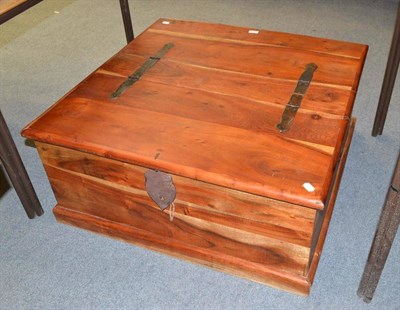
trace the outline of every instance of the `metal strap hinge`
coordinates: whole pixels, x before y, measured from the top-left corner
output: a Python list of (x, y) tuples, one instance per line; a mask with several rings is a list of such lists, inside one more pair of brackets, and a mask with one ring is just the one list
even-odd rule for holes
[(174, 45), (172, 43), (168, 43), (160, 50), (154, 55), (149, 57), (143, 65), (133, 73), (112, 93), (110, 97), (111, 99), (115, 99), (122, 95), (123, 91), (124, 92), (131, 86), (140, 79), (143, 74), (157, 63)]
[(295, 89), (291, 96), (289, 102), (286, 106), (281, 118), (280, 122), (277, 126), (280, 132), (284, 132), (288, 131), (295, 116), (301, 104), (303, 98), (311, 82), (314, 71), (319, 67), (315, 64), (311, 63), (306, 65), (306, 69), (302, 74), (299, 79)]

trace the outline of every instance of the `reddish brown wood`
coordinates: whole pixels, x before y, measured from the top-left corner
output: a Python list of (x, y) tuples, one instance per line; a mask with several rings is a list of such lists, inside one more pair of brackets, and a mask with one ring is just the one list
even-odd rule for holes
[[(280, 106), (276, 104), (251, 100), (242, 96), (217, 95), (213, 92), (199, 90), (194, 87), (190, 88), (149, 81), (145, 78), (137, 82), (138, 86), (134, 93), (128, 90), (117, 102), (110, 102), (108, 97), (115, 87), (124, 80), (114, 76), (99, 74), (95, 74), (86, 81), (84, 90), (77, 90), (65, 99), (77, 103), (81, 102), (83, 97), (92, 97), (91, 102), (101, 103), (107, 109), (115, 105), (131, 108), (150, 111), (199, 121), (224, 125), (253, 131), (259, 133), (268, 132), (271, 136), (276, 136), (287, 141), (299, 140), (299, 142), (308, 142), (316, 148), (331, 154), (336, 146), (338, 135), (338, 129), (346, 125), (347, 120), (342, 117), (312, 110), (301, 110), (296, 117), (295, 129), (283, 134), (277, 135), (275, 121), (279, 119), (282, 113), (283, 99)], [(185, 109), (176, 103), (185, 101)], [(292, 94), (288, 93), (286, 99)], [(265, 115), (271, 115), (267, 119)]]
[[(221, 40), (208, 40), (209, 30), (205, 28), (203, 37), (189, 33), (183, 36), (160, 33), (152, 27), (142, 34), (72, 92), (42, 117), (24, 130), (24, 135), (36, 140), (89, 151), (93, 153), (172, 172), (183, 176), (320, 209), (324, 206), (340, 144), (348, 121), (339, 115), (327, 113), (330, 108), (322, 112), (309, 106), (309, 110), (300, 110), (291, 130), (285, 134), (279, 133), (276, 128), (283, 110), (284, 97), (288, 96), (307, 62), (315, 62), (319, 66), (310, 89), (311, 95), (314, 84), (333, 88), (334, 92), (323, 95), (340, 106), (335, 113), (349, 114), (353, 99), (352, 89), (359, 75), (360, 68), (365, 52), (365, 47), (359, 50), (358, 59), (353, 56), (346, 57), (299, 48), (284, 48), (268, 41), (263, 45), (254, 45), (247, 42), (230, 41), (221, 35)], [(123, 81), (128, 73), (122, 64), (128, 55), (150, 56), (171, 40), (175, 45), (160, 62), (159, 71), (155, 69), (116, 100), (111, 100), (109, 96)], [(246, 85), (258, 85), (260, 95), (264, 82), (270, 98), (265, 103), (238, 93), (232, 83), (224, 87), (219, 86), (223, 71), (233, 80), (238, 76), (245, 76), (246, 82), (240, 85), (246, 90)], [(204, 84), (204, 89), (198, 90), (194, 82), (195, 77), (212, 81)], [(277, 90), (282, 83), (287, 85), (283, 94), (269, 92), (267, 87), (274, 84), (270, 90)], [(307, 181), (317, 189), (309, 193), (302, 187)], [(215, 77), (201, 74), (201, 69), (218, 73)], [(130, 70), (136, 70), (141, 63), (137, 57)], [(97, 128), (101, 119), (101, 135)]]
[[(267, 76), (258, 76), (256, 80), (254, 76), (233, 71), (219, 70), (213, 68), (191, 65), (193, 64), (179, 62), (166, 58), (161, 61), (142, 77), (142, 80), (149, 81), (191, 89), (198, 89), (213, 93), (217, 93), (233, 97), (252, 99), (258, 103), (270, 105), (277, 104), (287, 105), (287, 99), (290, 95), (298, 80), (274, 79)], [(312, 83), (302, 103), (302, 111), (309, 112), (316, 111), (329, 114), (329, 118), (335, 115), (343, 115), (350, 116), (354, 99), (355, 91), (348, 88), (343, 88), (327, 84)], [(145, 61), (145, 57), (129, 53), (123, 50), (103, 65), (97, 72), (119, 77), (126, 77), (131, 73), (133, 68), (136, 69)], [(360, 73), (364, 62), (359, 62), (359, 71)]]
[[(283, 79), (296, 81), (308, 63), (313, 62), (318, 63), (318, 69), (314, 75), (313, 81), (317, 83), (328, 84), (338, 88), (349, 89), (353, 88), (359, 67), (360, 61), (356, 59), (339, 57), (317, 53), (271, 46), (260, 46), (223, 42), (217, 42), (210, 40), (199, 40), (156, 33), (150, 31), (138, 37), (136, 47), (130, 44), (124, 49), (125, 53), (143, 56), (150, 56), (167, 42), (173, 42), (174, 47), (164, 58), (181, 63), (190, 63), (191, 65), (229, 71), (258, 76), (267, 76), (272, 79)], [(223, 57), (221, 57), (221, 50), (223, 50)]]
[[(313, 280), (332, 211), (355, 123), (353, 121), (348, 134), (336, 175), (327, 215), (309, 273), (307, 269), (315, 211), (297, 206), (214, 186), (204, 183), (174, 176), (174, 182), (178, 190), (174, 221), (170, 223), (168, 212), (161, 212), (144, 192), (144, 168), (130, 165), (121, 162), (63, 148), (39, 143), (37, 145), (59, 204), (54, 210), (56, 216), (59, 221), (115, 237), (230, 273), (304, 295), (308, 293)], [(306, 229), (308, 233), (300, 233)]]
[(172, 223), (167, 212), (163, 212), (151, 201), (146, 192), (130, 192), (119, 187), (112, 186), (80, 176), (73, 175), (50, 167), (45, 167), (60, 205), (66, 208), (98, 217), (104, 219), (134, 227), (143, 231), (147, 231), (157, 243), (157, 239), (169, 240), (169, 244), (172, 249), (179, 243), (189, 244), (193, 251), (208, 251), (210, 256), (217, 255), (225, 255), (255, 263), (276, 266), (283, 266), (286, 271), (293, 273), (302, 273), (306, 267), (309, 252), (309, 248), (286, 242), (282, 242), (272, 237), (263, 235), (258, 231), (249, 232), (243, 229), (241, 223), (233, 218), (229, 220), (235, 222), (235, 227), (230, 227), (220, 223), (211, 214), (207, 216), (206, 220), (196, 217), (196, 212), (185, 214), (184, 205), (176, 202), (177, 206)]
[[(204, 38), (204, 36), (210, 37), (217, 41), (231, 41), (237, 43), (249, 43), (276, 46), (284, 48), (318, 52), (318, 53), (357, 59), (363, 58), (367, 46), (353, 43), (301, 35), (294, 35), (289, 33), (275, 32), (259, 29), (229, 26), (221, 24), (211, 24), (199, 22), (185, 21), (170, 19), (160, 19), (149, 27), (153, 31), (171, 32), (177, 34), (185, 35), (189, 37), (195, 37)], [(249, 35), (249, 30), (259, 30), (258, 34)], [(162, 23), (165, 20), (171, 23), (167, 25)]]
[[(367, 48), (363, 45), (264, 31), (255, 36), (244, 28), (171, 20), (168, 25), (159, 20), (119, 52), (41, 116), (24, 129), (23, 134), (35, 141), (58, 202), (54, 212), (59, 221), (115, 237), (241, 276), (302, 294), (308, 294), (316, 269), (332, 211), (349, 143), (354, 124), (350, 122), (352, 108)], [(162, 213), (145, 191), (144, 175), (148, 168), (170, 173), (177, 191), (173, 222), (169, 208)], [(288, 133), (280, 133), (276, 127), (301, 74), (308, 63), (316, 63), (318, 68)], [(113, 100), (109, 97), (126, 79), (167, 43), (175, 45), (153, 67), (119, 97)], [(303, 183), (312, 183), (315, 191), (306, 191)]]
[[(92, 152), (114, 158), (148, 166), (191, 178), (283, 200), (287, 200), (316, 208), (322, 208), (332, 172), (332, 156), (306, 145), (284, 140), (276, 135), (267, 135), (227, 126), (170, 115), (116, 105), (105, 109), (99, 109), (99, 105), (93, 102), (83, 102), (77, 101), (73, 104), (65, 100), (62, 104), (48, 112), (36, 125), (25, 131), (25, 135), (33, 137), (38, 140), (47, 140), (50, 131), (54, 143), (88, 150)], [(307, 192), (303, 187), (304, 182), (310, 182), (317, 189), (313, 192)], [(93, 120), (101, 120), (101, 135), (93, 123)], [(126, 115), (132, 115), (132, 120), (126, 119)], [(339, 133), (343, 128), (333, 128)], [(127, 131), (131, 135), (123, 135)], [(65, 132), (69, 133), (66, 137)]]
[[(250, 195), (174, 176), (174, 182), (178, 190), (174, 220), (170, 222), (168, 212), (161, 212), (152, 202), (144, 190), (143, 168), (128, 165), (120, 162), (62, 148), (38, 143), (38, 148), (59, 204), (54, 211), (59, 220), (92, 230), (97, 231), (104, 225), (115, 225), (122, 224), (132, 229), (130, 238), (125, 235), (125, 239), (159, 250), (167, 249), (179, 257), (183, 257), (210, 265), (224, 270), (220, 262), (229, 262), (226, 272), (235, 266), (239, 268), (235, 273), (266, 283), (271, 281), (270, 274), (287, 279), (280, 285), (293, 291), (299, 281), (304, 285), (295, 290), (301, 293), (309, 290), (306, 280), (300, 280), (307, 265), (314, 210), (282, 204), (262, 197), (249, 197)], [(98, 219), (86, 218), (87, 223), (76, 222), (76, 217), (90, 215)], [(122, 228), (118, 228), (118, 232), (108, 231), (101, 231), (112, 236), (120, 236)], [(243, 205), (240, 218), (235, 211), (238, 206)], [(211, 197), (206, 196), (210, 186), (215, 195)], [(197, 195), (189, 194), (190, 188), (195, 188)], [(243, 208), (252, 208), (256, 209), (245, 213)], [(228, 204), (223, 204), (222, 198), (228, 199)], [(260, 271), (255, 276), (253, 267)], [(287, 229), (288, 225), (299, 229)], [(307, 234), (301, 233), (307, 227)], [(251, 266), (243, 266), (245, 261)], [(250, 206), (247, 200), (254, 202)], [(276, 272), (281, 269), (287, 272)]]
[[(106, 235), (157, 251), (170, 255), (195, 263), (248, 279), (265, 284), (294, 293), (305, 296), (309, 294), (310, 286), (306, 279), (281, 270), (277, 270), (264, 265), (257, 264), (240, 259), (233, 259), (228, 256), (210, 256), (209, 253), (200, 250), (196, 253), (198, 258), (193, 257), (194, 250), (189, 243), (179, 243), (172, 249), (165, 238), (160, 238), (156, 240), (141, 230), (133, 227), (102, 219), (98, 217), (74, 211), (74, 210), (57, 205), (54, 210), (57, 220), (63, 223), (75, 226)], [(191, 253), (188, 257), (183, 253)]]
[[(265, 197), (245, 193), (181, 177), (174, 175), (173, 179), (174, 183), (179, 190), (176, 199), (181, 203), (185, 203), (190, 209), (184, 211), (202, 215), (208, 213), (214, 217), (223, 216), (234, 217), (238, 220), (249, 220), (248, 226), (258, 231), (258, 226), (270, 226), (269, 233), (281, 235), (295, 243), (308, 246), (310, 241), (315, 211)], [(37, 147), (45, 165), (88, 176), (117, 184), (122, 187), (130, 189), (135, 188), (145, 192), (144, 174), (147, 169), (139, 166), (130, 165), (89, 154), (83, 153), (60, 147), (46, 145), (38, 142)], [(180, 212), (178, 206), (176, 212)]]

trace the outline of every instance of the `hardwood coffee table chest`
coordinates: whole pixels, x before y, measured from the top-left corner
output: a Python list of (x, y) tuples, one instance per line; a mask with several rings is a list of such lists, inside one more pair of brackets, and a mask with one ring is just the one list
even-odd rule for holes
[(53, 211), (58, 221), (110, 236), (299, 294), (307, 295), (314, 277), (331, 216), (355, 122), (350, 116), (367, 49), (364, 45), (268, 31), (185, 21), (160, 19), (23, 130), (23, 136), (35, 141), (58, 203)]

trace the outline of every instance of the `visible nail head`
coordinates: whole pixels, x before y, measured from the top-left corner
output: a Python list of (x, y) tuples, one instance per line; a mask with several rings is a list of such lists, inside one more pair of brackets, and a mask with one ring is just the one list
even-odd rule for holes
[(317, 114), (314, 114), (310, 117), (314, 120), (318, 120), (321, 119), (321, 116)]

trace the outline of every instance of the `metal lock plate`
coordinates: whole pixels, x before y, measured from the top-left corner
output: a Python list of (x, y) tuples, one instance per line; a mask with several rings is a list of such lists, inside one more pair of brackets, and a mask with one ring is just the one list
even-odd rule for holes
[(176, 197), (176, 189), (173, 183), (172, 176), (166, 173), (160, 171), (154, 170), (149, 170), (145, 172), (145, 184), (146, 190), (150, 198), (159, 206), (162, 211), (172, 204)]

